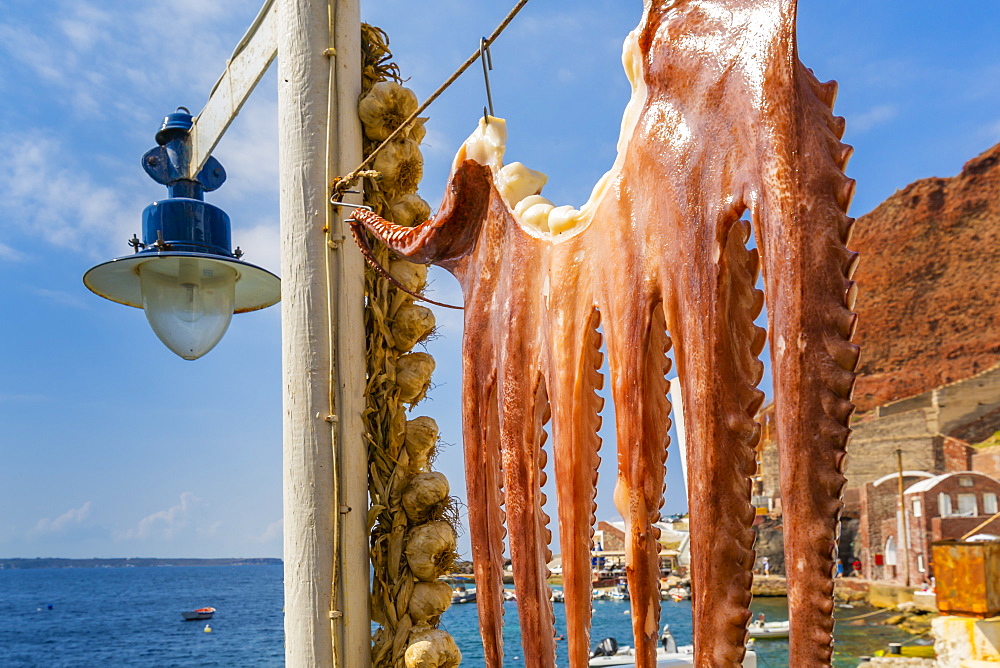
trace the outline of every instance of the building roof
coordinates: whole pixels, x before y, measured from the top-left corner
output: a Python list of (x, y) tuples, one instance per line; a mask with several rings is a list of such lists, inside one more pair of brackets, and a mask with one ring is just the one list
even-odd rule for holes
[(904, 491), (904, 494), (918, 493), (928, 491), (932, 489), (944, 480), (954, 476), (978, 476), (990, 480), (994, 480), (990, 476), (976, 471), (961, 471), (942, 474), (926, 479), (920, 481), (912, 485)]
[[(931, 478), (936, 477), (932, 474), (924, 471), (905, 470), (901, 473), (903, 477), (914, 477)], [(897, 472), (885, 475), (871, 483), (876, 487), (887, 481), (896, 480), (900, 477), (900, 473)]]

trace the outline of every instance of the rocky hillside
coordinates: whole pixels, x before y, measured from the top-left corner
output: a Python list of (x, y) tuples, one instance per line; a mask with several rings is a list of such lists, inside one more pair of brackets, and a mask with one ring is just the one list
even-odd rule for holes
[(973, 375), (1000, 362), (1000, 144), (968, 162), (959, 175), (951, 178), (929, 178), (915, 182), (894, 195), (857, 221), (850, 247), (862, 254), (855, 278), (860, 288), (856, 307), (860, 321), (855, 339), (862, 347), (860, 374), (854, 396), (859, 412)]

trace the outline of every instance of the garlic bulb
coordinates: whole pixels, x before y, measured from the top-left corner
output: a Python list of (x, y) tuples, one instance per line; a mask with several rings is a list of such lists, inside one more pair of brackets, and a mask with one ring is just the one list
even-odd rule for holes
[(422, 340), (432, 332), (435, 325), (435, 316), (429, 308), (414, 304), (409, 304), (400, 307), (396, 313), (394, 320), (390, 328), (394, 342), (394, 347), (402, 352), (409, 352), (415, 344)]
[(380, 185), (384, 191), (402, 193), (411, 193), (416, 191), (423, 174), (423, 159), (417, 143), (411, 139), (397, 139), (385, 146), (377, 155), (372, 165), (375, 170), (381, 173), (382, 177)]
[(414, 92), (393, 81), (382, 81), (375, 84), (364, 98), (359, 102), (358, 111), (367, 137), (376, 141), (383, 141), (418, 108), (418, 100)]
[(435, 367), (435, 362), (432, 356), (427, 353), (418, 352), (401, 355), (397, 361), (396, 383), (400, 390), (399, 399), (402, 403), (416, 404), (423, 399), (430, 386), (432, 373)]
[(426, 283), (428, 269), (426, 265), (411, 263), (403, 260), (397, 260), (390, 263), (388, 270), (390, 274), (410, 292), (418, 292), (423, 288)]
[(448, 497), (450, 490), (447, 478), (441, 472), (429, 472), (416, 475), (402, 493), (402, 504), (408, 519), (414, 524), (426, 521), (437, 507)]
[(412, 227), (429, 219), (430, 215), (430, 205), (415, 193), (408, 193), (396, 199), (390, 203), (390, 216), (393, 222), (404, 227)]
[(444, 582), (437, 581), (433, 582), (416, 582), (409, 602), (408, 613), (412, 620), (418, 624), (440, 615), (450, 606), (452, 594), (451, 586)]
[(410, 633), (408, 646), (404, 656), (405, 668), (456, 668), (460, 665), (462, 656), (454, 640), (447, 632), (432, 628), (424, 623), (413, 628)]
[(432, 521), (414, 528), (409, 534), (405, 551), (406, 559), (412, 573), (418, 580), (429, 582), (436, 580), (453, 563), (457, 543), (454, 529), (445, 521)]
[(416, 473), (425, 470), (428, 466), (429, 458), (437, 443), (439, 431), (435, 420), (426, 416), (421, 416), (407, 421), (405, 430), (404, 445), (408, 455), (410, 472)]
[(425, 126), (426, 121), (430, 119), (423, 117), (418, 117), (412, 123), (409, 130), (409, 138), (413, 140), (418, 144), (421, 144), (427, 133)]

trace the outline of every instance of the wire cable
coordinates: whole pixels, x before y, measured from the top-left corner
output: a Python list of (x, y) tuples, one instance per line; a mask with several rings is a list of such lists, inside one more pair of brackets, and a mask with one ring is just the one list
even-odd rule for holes
[(492, 44), (512, 21), (529, 0), (519, 0), (490, 36), (481, 40), (479, 48), (442, 84), (406, 119), (377, 147), (373, 150), (361, 164), (345, 176), (336, 178), (332, 185), (334, 198), (339, 201), (345, 191), (350, 188), (359, 177), (358, 173), (370, 166), (378, 153), (401, 133), (472, 65), (480, 58), (483, 51)]

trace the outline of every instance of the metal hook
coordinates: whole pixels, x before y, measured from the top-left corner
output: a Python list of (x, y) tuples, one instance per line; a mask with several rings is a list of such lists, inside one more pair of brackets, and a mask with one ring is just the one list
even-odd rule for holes
[[(358, 209), (364, 209), (369, 211), (373, 211), (372, 206), (361, 204), (355, 204), (336, 201), (333, 196), (330, 200), (331, 205), (338, 207), (344, 207), (352, 209), (352, 211)], [(347, 191), (348, 193), (357, 194), (361, 194), (356, 191)], [(348, 216), (349, 220), (352, 216)]]
[(491, 93), (488, 71), (493, 69), (492, 60), (488, 41), (486, 37), (482, 37), (480, 44), (480, 58), (482, 62), (488, 105), (489, 114), (487, 116), (487, 108), (484, 106), (484, 120), (489, 124), (489, 116), (495, 116), (494, 111)]

